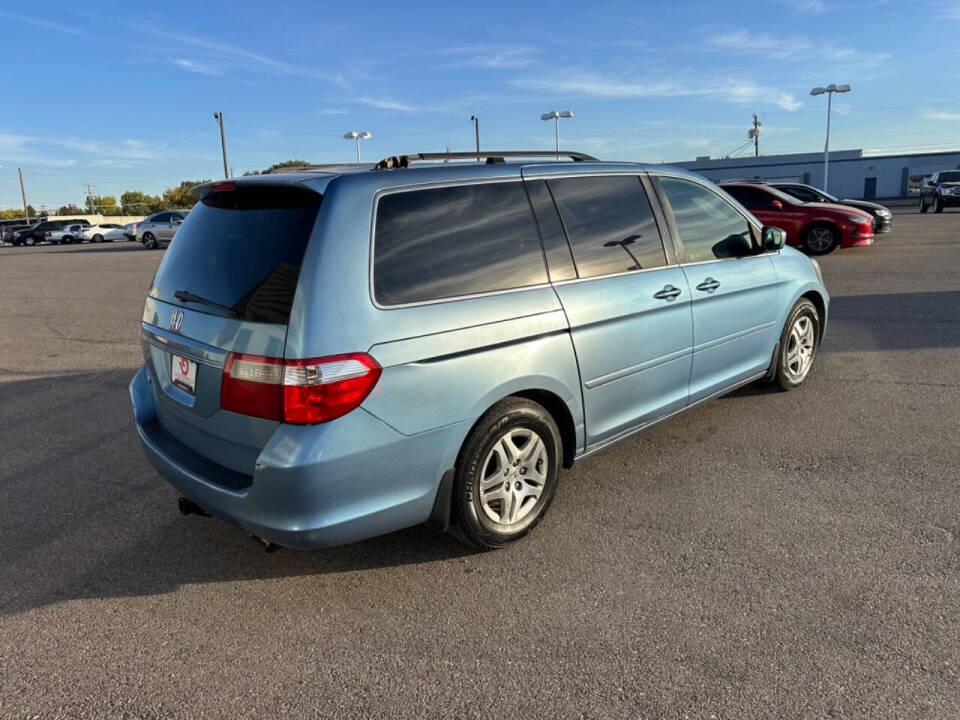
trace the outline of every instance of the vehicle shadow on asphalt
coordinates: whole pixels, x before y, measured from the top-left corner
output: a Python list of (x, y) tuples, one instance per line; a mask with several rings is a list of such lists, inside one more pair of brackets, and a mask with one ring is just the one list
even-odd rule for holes
[(308, 551), (283, 549), (269, 554), (242, 530), (215, 519), (181, 516), (176, 507), (177, 493), (150, 467), (139, 448), (126, 388), (134, 369), (0, 383), (0, 444), (7, 456), (0, 473), (0, 608), (0, 615), (18, 613), (60, 602), (88, 598), (138, 596), (174, 592), (183, 585), (343, 573), (446, 560), (474, 553), (452, 537), (419, 526), (344, 547)]
[[(891, 351), (960, 347), (960, 291), (936, 291), (846, 296), (838, 296), (831, 299), (827, 334), (822, 348), (822, 352)], [(833, 322), (852, 326), (852, 332), (830, 332)]]

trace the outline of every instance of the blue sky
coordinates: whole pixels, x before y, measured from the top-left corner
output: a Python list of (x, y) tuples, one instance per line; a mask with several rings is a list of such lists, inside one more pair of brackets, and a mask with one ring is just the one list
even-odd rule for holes
[(0, 127), (0, 208), (20, 205), (15, 167), (23, 166), (29, 201), (37, 207), (82, 201), (85, 183), (93, 183), (95, 193), (119, 195), (125, 188), (157, 193), (183, 179), (216, 178), (223, 174), (213, 110), (224, 111), (230, 164), (236, 174), (293, 157), (319, 162), (353, 161), (354, 146), (341, 138), (347, 130), (367, 130), (374, 136), (361, 146), (365, 160), (417, 150), (469, 149), (474, 145), (470, 114), (479, 115), (483, 147), (551, 148), (554, 128), (538, 118), (549, 109), (572, 109), (575, 118), (561, 121), (561, 144), (609, 159), (673, 161), (743, 152), (752, 112), (761, 116), (761, 153), (822, 150), (826, 99), (808, 96), (810, 87), (835, 82), (854, 86), (834, 104), (831, 148), (901, 151), (960, 146), (960, 8), (955, 2), (830, 2), (826, 0), (756, 0), (752, 2), (450, 2), (203, 2), (150, 4), (43, 2), (0, 4), (0, 63), (6, 69)]

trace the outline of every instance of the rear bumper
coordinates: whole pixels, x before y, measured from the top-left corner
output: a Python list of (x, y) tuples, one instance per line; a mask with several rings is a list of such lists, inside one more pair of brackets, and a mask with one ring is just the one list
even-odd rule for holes
[(410, 436), (403, 435), (361, 408), (332, 422), (313, 426), (280, 425), (260, 454), (253, 476), (246, 476), (216, 465), (172, 438), (157, 422), (154, 390), (143, 367), (129, 384), (138, 433), (146, 456), (157, 472), (183, 495), (213, 515), (273, 543), (289, 547), (312, 548), (342, 545), (421, 523), (429, 518), (443, 471), (453, 465), (464, 428), (459, 424)]

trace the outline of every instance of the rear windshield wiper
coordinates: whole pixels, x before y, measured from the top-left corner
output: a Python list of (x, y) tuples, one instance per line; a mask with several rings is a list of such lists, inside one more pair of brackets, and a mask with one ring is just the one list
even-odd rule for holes
[(208, 299), (185, 290), (177, 290), (172, 295), (178, 299), (187, 302), (191, 302), (201, 304), (213, 308), (225, 311), (232, 317), (239, 317), (239, 313), (234, 308)]

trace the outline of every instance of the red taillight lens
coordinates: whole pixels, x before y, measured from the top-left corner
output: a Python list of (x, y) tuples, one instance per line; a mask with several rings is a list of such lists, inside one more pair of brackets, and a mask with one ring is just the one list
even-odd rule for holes
[(279, 421), (282, 417), (282, 405), (281, 382), (283, 374), (282, 359), (240, 354), (230, 354), (223, 372), (221, 384), (221, 408), (232, 412)]
[(381, 374), (381, 368), (372, 357), (363, 353), (352, 353), (321, 358), (284, 361), (278, 358), (231, 354), (224, 369), (221, 387), (221, 408), (233, 412), (298, 424), (311, 424), (329, 421), (350, 412), (361, 404), (376, 384)]
[(371, 357), (363, 353), (352, 353), (322, 358), (286, 361), (284, 369), (283, 390), (283, 414), (285, 422), (304, 424), (325, 422), (344, 415), (359, 406), (375, 386), (381, 374), (381, 366)]

